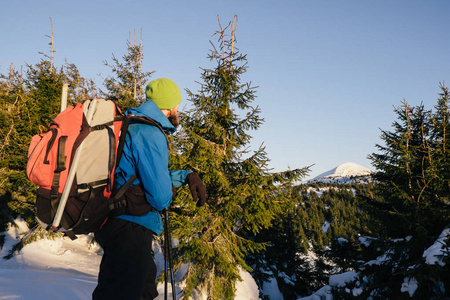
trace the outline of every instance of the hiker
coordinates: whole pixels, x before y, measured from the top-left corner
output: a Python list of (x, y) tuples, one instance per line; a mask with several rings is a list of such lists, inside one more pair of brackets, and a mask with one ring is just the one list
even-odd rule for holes
[[(158, 127), (144, 124), (134, 123), (129, 126), (121, 159), (116, 171), (116, 189), (122, 186), (135, 174), (139, 175), (129, 190), (128, 197), (144, 197), (153, 209), (141, 216), (123, 215), (109, 219), (95, 235), (96, 240), (104, 250), (98, 278), (98, 284), (93, 293), (93, 299), (153, 299), (158, 295), (156, 281), (157, 270), (153, 255), (152, 245), (153, 235), (159, 235), (163, 228), (161, 217), (159, 212), (169, 206), (176, 192), (174, 187), (188, 184), (198, 207), (204, 205), (206, 200), (205, 186), (196, 172), (186, 171), (168, 171), (169, 156), (167, 141), (165, 136)], [(174, 133), (179, 123), (177, 112), (181, 98), (180, 90), (174, 82), (166, 78), (161, 78), (149, 82), (146, 88), (146, 102), (136, 108), (129, 109), (125, 114), (150, 117), (159, 123), (164, 131), (170, 134)]]

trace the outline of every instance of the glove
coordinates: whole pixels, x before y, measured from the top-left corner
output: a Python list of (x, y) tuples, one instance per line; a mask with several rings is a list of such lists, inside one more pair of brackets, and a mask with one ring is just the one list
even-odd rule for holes
[(189, 186), (189, 188), (193, 197), (193, 200), (197, 202), (196, 204), (198, 208), (199, 207), (203, 206), (206, 202), (206, 189), (204, 184), (199, 176), (197, 172), (190, 172), (186, 178), (186, 180)]

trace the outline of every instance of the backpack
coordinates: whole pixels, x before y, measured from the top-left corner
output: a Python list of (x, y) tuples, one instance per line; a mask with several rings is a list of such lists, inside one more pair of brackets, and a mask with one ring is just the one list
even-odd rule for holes
[[(123, 214), (136, 215), (142, 215), (154, 209), (146, 200), (144, 192), (140, 186), (131, 186), (136, 179), (137, 175), (132, 176), (118, 191), (114, 187), (114, 171), (119, 164), (128, 125), (135, 122), (156, 126), (164, 133), (159, 123), (150, 118), (130, 115), (124, 116), (113, 100), (103, 99), (93, 99), (68, 107), (54, 118), (46, 130), (32, 137), (28, 152), (27, 173), (29, 180), (39, 186), (36, 195), (36, 216), (40, 225), (48, 231), (63, 232), (72, 239), (76, 238), (75, 234), (87, 234), (99, 230), (109, 217)], [(43, 121), (50, 119), (44, 116)]]

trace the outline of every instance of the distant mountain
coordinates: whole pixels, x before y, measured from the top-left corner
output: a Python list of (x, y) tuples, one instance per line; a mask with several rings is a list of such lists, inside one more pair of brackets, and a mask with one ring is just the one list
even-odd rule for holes
[(357, 181), (365, 179), (373, 172), (369, 169), (354, 163), (348, 162), (340, 165), (335, 168), (323, 173), (308, 181), (308, 183), (349, 183), (353, 181)]

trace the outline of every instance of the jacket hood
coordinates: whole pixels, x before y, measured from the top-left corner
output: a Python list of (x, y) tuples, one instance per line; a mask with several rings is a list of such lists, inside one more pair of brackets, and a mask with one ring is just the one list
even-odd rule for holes
[(160, 124), (163, 129), (171, 134), (175, 132), (176, 128), (172, 125), (167, 117), (163, 114), (161, 110), (153, 101), (149, 100), (142, 104), (138, 107), (129, 109), (125, 112), (125, 116), (126, 115), (132, 114), (136, 116), (143, 116), (151, 118)]

